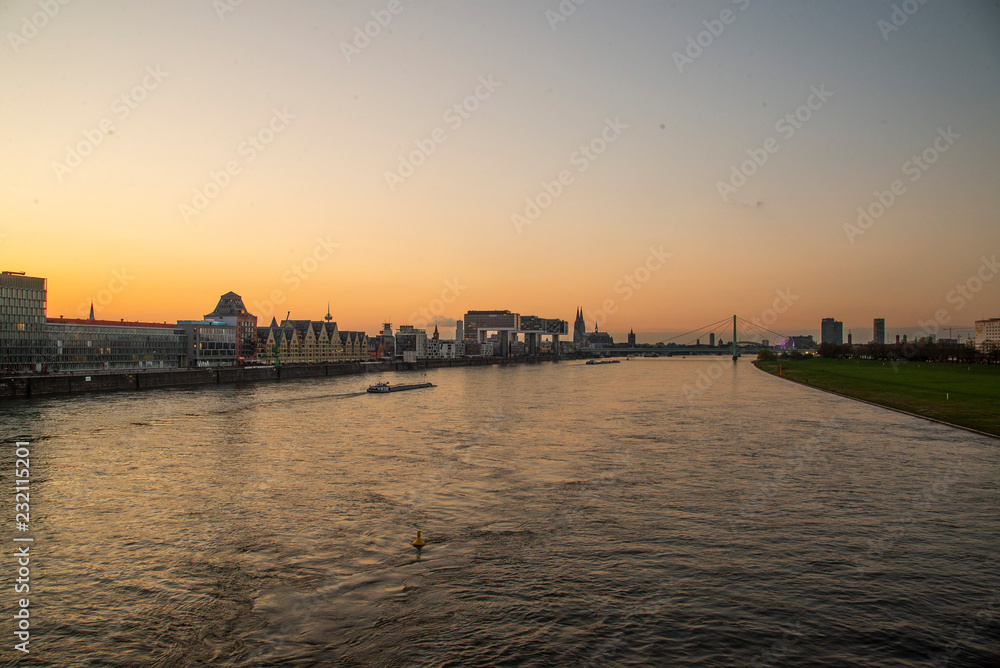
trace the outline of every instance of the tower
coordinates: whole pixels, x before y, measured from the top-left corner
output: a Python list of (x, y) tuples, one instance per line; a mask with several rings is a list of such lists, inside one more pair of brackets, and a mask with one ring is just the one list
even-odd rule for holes
[(574, 326), (573, 340), (574, 344), (577, 348), (582, 347), (586, 341), (586, 327), (582, 307), (577, 310)]
[(634, 331), (630, 329), (630, 331), (628, 335), (628, 344), (630, 347), (634, 347), (636, 343), (636, 337)]

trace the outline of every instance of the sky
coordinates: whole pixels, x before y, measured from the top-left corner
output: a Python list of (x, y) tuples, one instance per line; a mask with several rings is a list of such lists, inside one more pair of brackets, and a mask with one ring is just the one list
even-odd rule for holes
[(384, 322), (446, 328), (469, 309), (502, 309), (571, 321), (579, 306), (602, 331), (681, 332), (736, 314), (785, 334), (818, 330), (820, 319), (833, 316), (868, 340), (873, 318), (934, 334), (1000, 314), (1000, 187), (1000, 2), (953, 0), (769, 2), (765, 0), (651, 1), (548, 0), (524, 2), (177, 0), (164, 4), (107, 0), (10, 0), (0, 5), (0, 268), (48, 278), (48, 317), (82, 317), (93, 300), (98, 318), (173, 322), (209, 314), (221, 294), (235, 290), (259, 319), (320, 319), (329, 309), (342, 328), (374, 331)]

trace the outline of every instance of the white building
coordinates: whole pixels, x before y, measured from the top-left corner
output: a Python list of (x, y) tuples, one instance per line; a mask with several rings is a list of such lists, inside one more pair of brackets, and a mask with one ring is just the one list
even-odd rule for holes
[(975, 344), (977, 349), (984, 351), (992, 347), (1000, 346), (1000, 318), (992, 318), (984, 320), (978, 320), (975, 322), (976, 330)]

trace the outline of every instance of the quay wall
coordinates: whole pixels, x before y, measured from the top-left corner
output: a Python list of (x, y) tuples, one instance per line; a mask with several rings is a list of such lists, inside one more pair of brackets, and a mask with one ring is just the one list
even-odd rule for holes
[(352, 362), (262, 366), (223, 367), (175, 370), (104, 372), (95, 372), (88, 374), (30, 374), (0, 377), (0, 399), (18, 398), (103, 391), (137, 390), (196, 385), (248, 382), (274, 381), (395, 371), (409, 371), (440, 368), (535, 363), (554, 360), (552, 356), (537, 357), (430, 359), (413, 362), (396, 361), (372, 363)]

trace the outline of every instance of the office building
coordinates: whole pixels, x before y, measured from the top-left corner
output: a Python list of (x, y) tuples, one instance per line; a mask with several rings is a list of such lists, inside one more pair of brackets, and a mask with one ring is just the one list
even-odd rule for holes
[(824, 318), (821, 323), (821, 344), (827, 344), (842, 345), (844, 341), (843, 336), (843, 323), (832, 318)]
[(873, 322), (873, 340), (874, 344), (885, 345), (885, 322), (884, 318), (875, 318)]
[(976, 331), (975, 344), (976, 348), (983, 352), (987, 352), (1000, 347), (1000, 318), (991, 318), (989, 319), (979, 320), (975, 321), (975, 327)]
[(15, 373), (44, 370), (45, 365), (47, 284), (46, 279), (26, 276), (23, 272), (4, 271), (0, 276), (0, 372)]

